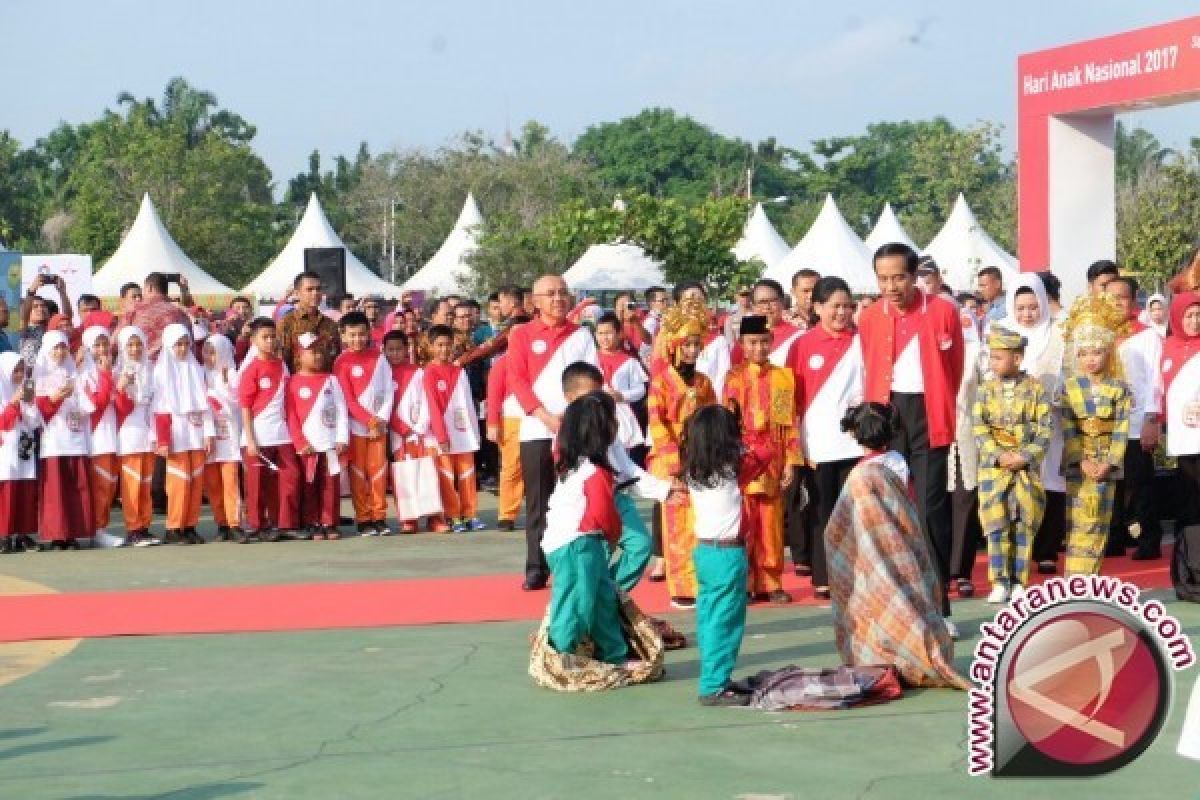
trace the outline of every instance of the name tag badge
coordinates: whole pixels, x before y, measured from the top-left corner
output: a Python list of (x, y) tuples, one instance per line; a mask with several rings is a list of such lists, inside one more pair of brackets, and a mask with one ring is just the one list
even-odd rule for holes
[(938, 346), (941, 351), (947, 351), (953, 347), (953, 341), (951, 337), (944, 335), (938, 339)]
[(1200, 401), (1194, 400), (1185, 405), (1183, 415), (1183, 420), (1185, 425), (1191, 428), (1195, 428), (1200, 427)]

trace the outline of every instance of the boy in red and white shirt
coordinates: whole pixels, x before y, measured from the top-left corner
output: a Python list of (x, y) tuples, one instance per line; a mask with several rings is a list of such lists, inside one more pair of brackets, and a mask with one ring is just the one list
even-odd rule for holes
[[(407, 335), (400, 331), (392, 330), (383, 336), (384, 356), (392, 370), (393, 408), (389, 423), (390, 446), (394, 461), (420, 457), (423, 453), (423, 437), (430, 428), (421, 368), (409, 362), (409, 341)], [(417, 533), (418, 519), (401, 519), (401, 533)]]
[(300, 466), (286, 421), (285, 399), (288, 371), (278, 354), (275, 323), (270, 318), (260, 317), (250, 323), (253, 353), (242, 366), (239, 377), (238, 400), (241, 408), (247, 528), (238, 538), (244, 544), (251, 536), (271, 541), (287, 538), (299, 527), (299, 510)]
[(359, 532), (366, 536), (387, 535), (391, 532), (386, 525), (387, 507), (388, 443), (387, 432), (393, 401), (391, 368), (379, 350), (372, 345), (371, 326), (365, 314), (356, 311), (344, 314), (339, 323), (344, 349), (333, 364), (333, 371), (341, 387), (349, 411), (349, 469), (352, 499)]
[(446, 326), (434, 326), (427, 332), (432, 358), (424, 368), (422, 376), (431, 427), (425, 439), (428, 453), (436, 457), (444, 512), (443, 521), (430, 523), (433, 530), (444, 532), (448, 521), (454, 533), (485, 529), (486, 525), (477, 518), (477, 493), (474, 454), (479, 448), (478, 420), (467, 377), (463, 369), (451, 363), (453, 356), (454, 331)]
[(298, 372), (288, 380), (285, 399), (288, 428), (302, 468), (301, 526), (316, 540), (337, 540), (340, 536), (337, 527), (339, 516), (341, 455), (347, 448), (349, 439), (347, 406), (338, 381), (334, 376), (324, 370), (324, 352), (316, 346), (318, 339), (314, 333), (303, 333), (297, 337), (296, 364)]

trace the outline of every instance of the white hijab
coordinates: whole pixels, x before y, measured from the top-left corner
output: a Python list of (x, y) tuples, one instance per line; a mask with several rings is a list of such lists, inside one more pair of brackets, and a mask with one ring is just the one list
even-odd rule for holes
[[(1001, 324), (1022, 336), (1027, 340), (1023, 361), (1027, 370), (1031, 369), (1040, 359), (1050, 344), (1053, 332), (1053, 319), (1044, 285), (1036, 273), (1024, 273), (1018, 277), (1009, 290), (1006, 297), (1006, 317)], [(1015, 310), (1017, 294), (1025, 289), (1031, 290), (1039, 306), (1039, 320), (1032, 325), (1028, 326), (1018, 324)]]
[(0, 406), (4, 406), (10, 403), (20, 390), (13, 381), (12, 375), (18, 363), (22, 363), (22, 357), (18, 352), (8, 351), (0, 354)]
[(234, 348), (228, 337), (222, 334), (215, 334), (205, 339), (205, 345), (213, 347), (216, 357), (216, 363), (214, 369), (205, 368), (206, 376), (213, 388), (236, 388), (238, 371), (234, 355)]
[[(100, 336), (110, 336), (108, 329), (102, 326), (90, 326), (83, 332), (82, 337), (81, 363), (79, 367), (79, 373), (82, 380), (87, 386), (94, 390), (99, 382), (99, 371), (92, 352), (93, 347)], [(96, 410), (91, 400), (85, 394), (80, 397), (81, 405), (90, 413)]]
[[(166, 327), (162, 335), (162, 348), (153, 370), (155, 390), (155, 413), (182, 414), (202, 412), (208, 407), (206, 386), (202, 370), (191, 348), (190, 332), (185, 325), (174, 323)], [(187, 340), (188, 350), (183, 359), (178, 358), (173, 351), (174, 346), (182, 340)]]
[(1138, 318), (1141, 323), (1157, 331), (1160, 336), (1165, 337), (1167, 334), (1167, 323), (1155, 323), (1150, 314), (1150, 305), (1155, 302), (1159, 302), (1165, 311), (1169, 311), (1169, 307), (1166, 297), (1160, 293), (1150, 294), (1146, 301), (1145, 307), (1140, 313)]
[[(46, 395), (53, 394), (76, 377), (76, 366), (70, 354), (68, 338), (64, 332), (55, 330), (45, 332), (33, 368), (33, 378), (36, 390), (39, 394)], [(51, 350), (59, 344), (67, 346), (68, 352), (60, 364), (54, 364), (51, 358)]]
[[(151, 376), (148, 362), (147, 347), (147, 339), (145, 333), (137, 326), (130, 325), (122, 328), (117, 335), (118, 353), (115, 365), (115, 376), (117, 380), (124, 373), (129, 365), (135, 367), (134, 376), (135, 402), (144, 403), (150, 399), (150, 386)], [(127, 346), (130, 340), (135, 336), (143, 343), (142, 357), (136, 362), (130, 360), (127, 355)]]

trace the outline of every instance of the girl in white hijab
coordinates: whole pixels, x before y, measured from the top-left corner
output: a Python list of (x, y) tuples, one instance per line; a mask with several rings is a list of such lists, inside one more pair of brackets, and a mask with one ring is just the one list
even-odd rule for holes
[(114, 542), (108, 531), (111, 509), (118, 487), (119, 464), (116, 409), (114, 403), (115, 385), (111, 369), (111, 345), (109, 330), (102, 326), (90, 326), (82, 333), (82, 347), (80, 351), (79, 384), (82, 405), (89, 415), (91, 430), (91, 493), (97, 543), (106, 546), (123, 544), (123, 540)]
[(227, 336), (216, 332), (205, 340), (203, 348), (206, 388), (214, 419), (215, 439), (205, 467), (205, 491), (218, 528), (218, 538), (222, 541), (234, 541), (239, 537), (241, 500), (239, 488), (241, 421), (241, 415), (237, 397), (237, 371), (232, 344)]
[(1060, 327), (1053, 319), (1044, 284), (1037, 274), (1023, 273), (1008, 292), (1006, 326), (1023, 336), (1027, 342), (1022, 363), (1025, 372), (1041, 381), (1055, 411), (1052, 415), (1053, 431), (1042, 465), (1041, 476), (1047, 497), (1043, 521), (1034, 542), (1034, 557), (1037, 561), (1039, 574), (1053, 574), (1056, 570), (1059, 547), (1065, 536), (1065, 480), (1062, 475), (1063, 433), (1057, 410), (1062, 391), (1064, 342)]
[(147, 356), (147, 335), (137, 326), (126, 326), (117, 333), (118, 352), (115, 370), (116, 387), (114, 402), (118, 420), (118, 449), (120, 456), (121, 478), (120, 482), (121, 502), (127, 533), (126, 543), (139, 548), (161, 543), (149, 533), (152, 516), (151, 484), (155, 462), (155, 447), (151, 408), (153, 393), (152, 376)]
[(158, 456), (167, 460), (166, 474), (167, 515), (165, 543), (200, 544), (204, 542), (196, 530), (200, 511), (206, 456), (211, 449), (215, 433), (214, 422), (208, 399), (204, 373), (194, 356), (190, 331), (183, 324), (170, 324), (162, 333), (162, 348), (153, 370), (153, 405)]
[(1144, 309), (1140, 312), (1138, 319), (1142, 324), (1154, 329), (1163, 338), (1167, 336), (1168, 305), (1166, 297), (1159, 293), (1154, 293), (1147, 298)]
[(58, 549), (78, 549), (77, 537), (92, 537), (95, 530), (89, 486), (90, 420), (82, 400), (83, 393), (78, 388), (76, 365), (70, 355), (67, 335), (61, 331), (53, 330), (44, 334), (33, 368), (33, 378), (37, 404), (45, 423), (40, 445), (40, 463), (39, 477), (40, 507), (39, 530), (43, 541)]
[(36, 407), (24, 393), (25, 363), (19, 352), (0, 352), (0, 552), (10, 553), (37, 548), (33, 536), (38, 531), (38, 499), (34, 433), (41, 425), (41, 417)]

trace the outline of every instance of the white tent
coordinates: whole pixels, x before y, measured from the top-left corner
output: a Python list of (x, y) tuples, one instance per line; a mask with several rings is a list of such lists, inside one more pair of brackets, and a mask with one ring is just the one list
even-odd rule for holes
[(293, 286), (295, 277), (305, 269), (305, 248), (341, 248), (345, 249), (346, 290), (358, 297), (374, 295), (389, 297), (399, 296), (399, 288), (379, 277), (368, 268), (348, 249), (330, 224), (314, 192), (310, 196), (305, 212), (286, 245), (261, 273), (242, 290), (244, 294), (278, 300), (284, 297)]
[(1017, 260), (1001, 248), (982, 227), (968, 205), (964, 196), (960, 193), (943, 227), (922, 252), (933, 257), (942, 271), (946, 283), (956, 291), (969, 291), (974, 289), (977, 274), (983, 267), (994, 266), (1001, 268), (1006, 286), (1015, 280), (1019, 272)]
[(776, 279), (787, 290), (795, 273), (804, 268), (810, 268), (824, 276), (836, 276), (844, 278), (854, 293), (878, 293), (878, 286), (872, 266), (871, 255), (858, 235), (852, 230), (839, 211), (831, 195), (827, 195), (822, 208), (809, 230), (787, 257), (765, 271), (764, 277)]
[(592, 245), (562, 276), (572, 290), (642, 290), (655, 286), (665, 286), (666, 282), (661, 263), (653, 259), (639, 246), (627, 243)]
[(889, 243), (899, 243), (906, 244), (914, 250), (919, 250), (901, 224), (889, 203), (886, 203), (874, 227), (865, 240), (865, 245), (869, 253), (873, 255), (880, 246)]
[(468, 260), (477, 247), (478, 237), (484, 221), (473, 195), (468, 193), (460, 214), (452, 230), (439, 249), (424, 266), (410, 277), (403, 285), (404, 290), (422, 291), (437, 295), (451, 294), (470, 288), (465, 285), (470, 268)]
[(743, 262), (758, 258), (768, 269), (785, 258), (791, 250), (789, 246), (776, 230), (765, 213), (760, 202), (755, 207), (747, 221), (741, 238), (732, 249), (735, 256)]
[(110, 258), (92, 277), (92, 291), (100, 297), (117, 297), (123, 284), (134, 282), (140, 285), (150, 272), (178, 273), (187, 278), (190, 292), (195, 296), (216, 295), (231, 295), (235, 292), (207, 274), (184, 253), (165, 228), (147, 192), (143, 197), (137, 216), (122, 242)]

